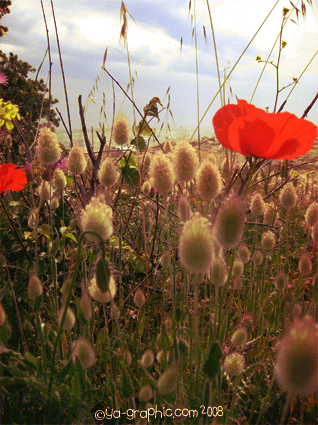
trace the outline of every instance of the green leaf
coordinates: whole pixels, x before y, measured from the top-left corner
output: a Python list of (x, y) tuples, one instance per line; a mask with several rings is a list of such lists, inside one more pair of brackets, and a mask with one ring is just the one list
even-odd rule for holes
[(134, 184), (136, 186), (138, 185), (139, 179), (139, 175), (138, 170), (134, 167), (130, 167), (132, 166), (128, 165), (123, 168), (122, 169), (122, 175), (127, 182), (130, 183)]
[(132, 140), (130, 144), (136, 146), (139, 151), (141, 152), (145, 150), (147, 146), (147, 144), (145, 140), (142, 136), (138, 136)]
[(54, 256), (55, 256), (59, 248), (59, 238), (58, 235), (54, 242), (53, 240), (51, 251), (51, 255)]
[(40, 310), (42, 302), (42, 294), (40, 295), (37, 297), (36, 297), (34, 305), (34, 312), (38, 312)]
[(72, 380), (72, 399), (75, 404), (80, 398), (81, 394), (80, 383), (80, 379), (77, 373), (75, 373)]
[(203, 372), (207, 375), (208, 375), (211, 380), (213, 380), (217, 374), (220, 368), (220, 360), (222, 357), (222, 350), (219, 343), (218, 342), (214, 342), (211, 347), (208, 357), (203, 367)]
[(128, 397), (132, 396), (134, 392), (130, 377), (125, 367), (123, 367), (122, 372), (122, 390), (124, 397), (128, 398)]
[(77, 243), (77, 240), (75, 236), (71, 233), (67, 233), (66, 235), (65, 233), (65, 237), (69, 238), (70, 239), (76, 243)]
[(57, 381), (60, 383), (62, 383), (70, 371), (73, 363), (73, 361), (71, 357), (64, 367), (57, 375)]

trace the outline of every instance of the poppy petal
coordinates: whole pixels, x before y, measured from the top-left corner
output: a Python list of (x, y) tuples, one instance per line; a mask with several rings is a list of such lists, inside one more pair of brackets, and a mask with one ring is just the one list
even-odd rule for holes
[(233, 149), (230, 142), (228, 138), (228, 131), (230, 127), (234, 120), (240, 117), (253, 112), (256, 109), (254, 105), (250, 105), (244, 100), (239, 100), (237, 105), (232, 104), (226, 105), (217, 111), (213, 118), (213, 123), (215, 134), (219, 142), (225, 147), (229, 149)]
[(11, 163), (7, 163), (9, 164), (4, 164), (0, 165), (0, 193), (1, 193), (7, 190), (21, 191), (27, 183), (26, 172), (20, 169), (16, 169), (15, 165)]
[(312, 148), (314, 140), (317, 138), (317, 127), (312, 123), (287, 112), (279, 113), (268, 113), (261, 109), (249, 104), (244, 100), (239, 99), (237, 105), (230, 104), (223, 107), (213, 116), (213, 123), (215, 134), (218, 140), (223, 146), (227, 148), (248, 156), (261, 157), (269, 159), (294, 159), (306, 153)]

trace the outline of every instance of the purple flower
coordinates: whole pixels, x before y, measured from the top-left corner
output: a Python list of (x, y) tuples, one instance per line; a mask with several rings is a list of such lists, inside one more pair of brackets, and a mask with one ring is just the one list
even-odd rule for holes
[(5, 85), (9, 84), (8, 83), (8, 79), (4, 73), (0, 72), (0, 84)]

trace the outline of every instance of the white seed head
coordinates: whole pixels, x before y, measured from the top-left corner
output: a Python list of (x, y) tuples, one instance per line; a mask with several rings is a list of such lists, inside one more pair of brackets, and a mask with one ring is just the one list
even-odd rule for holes
[(91, 344), (86, 340), (81, 337), (79, 338), (73, 342), (73, 344), (72, 357), (74, 362), (77, 356), (83, 368), (86, 369), (90, 367), (94, 364), (95, 360), (95, 354)]
[(197, 173), (196, 178), (196, 186), (198, 194), (201, 199), (205, 201), (209, 201), (214, 199), (221, 191), (222, 187), (222, 183), (220, 173), (216, 165), (209, 161), (204, 161), (200, 167)]
[(177, 145), (173, 152), (173, 161), (175, 168), (176, 182), (187, 182), (194, 179), (199, 163), (196, 151), (188, 142), (184, 141), (180, 141)]
[(265, 204), (262, 198), (262, 196), (258, 193), (254, 195), (251, 201), (250, 207), (252, 214), (257, 215), (255, 216), (260, 216), (264, 214), (265, 206)]
[[(113, 232), (112, 217), (112, 212), (111, 208), (107, 206), (102, 197), (93, 197), (90, 202), (85, 208), (82, 213), (80, 217), (80, 225), (83, 232), (89, 231), (99, 234), (102, 240), (106, 240), (110, 238)], [(96, 236), (91, 234), (86, 234), (85, 236), (89, 241), (99, 243), (100, 239)]]
[(203, 273), (207, 272), (211, 264), (213, 255), (213, 239), (211, 229), (208, 220), (197, 213), (195, 213), (193, 217), (184, 224), (179, 243), (179, 253), (181, 262), (187, 271), (195, 273)]
[(151, 162), (149, 171), (150, 175), (150, 181), (156, 192), (160, 192), (158, 193), (161, 194), (167, 195), (173, 188), (175, 180), (175, 175), (173, 170), (173, 166), (170, 160), (161, 152), (158, 152), (153, 158)]
[(87, 166), (87, 162), (85, 158), (83, 149), (78, 145), (74, 145), (69, 154), (67, 164), (68, 169), (71, 174), (78, 175), (82, 174), (85, 170)]
[(282, 206), (288, 210), (292, 209), (296, 204), (297, 200), (297, 198), (296, 191), (294, 186), (291, 181), (283, 187), (280, 194), (280, 202)]
[(38, 138), (38, 142), (36, 148), (36, 156), (40, 164), (45, 165), (49, 165), (54, 163), (60, 159), (62, 152), (60, 146), (55, 133), (51, 131), (51, 129), (47, 127), (42, 127), (39, 134)]

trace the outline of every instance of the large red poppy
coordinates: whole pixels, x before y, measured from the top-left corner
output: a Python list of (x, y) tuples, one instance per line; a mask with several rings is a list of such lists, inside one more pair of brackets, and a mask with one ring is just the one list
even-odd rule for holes
[(244, 100), (238, 100), (237, 105), (233, 104), (226, 105), (217, 111), (212, 120), (216, 137), (221, 144), (225, 147), (247, 156), (260, 157), (270, 159), (294, 159), (306, 153), (312, 148), (314, 140), (317, 138), (317, 126), (306, 120), (287, 112), (279, 113), (268, 113), (248, 103)]
[(20, 169), (16, 169), (15, 165), (11, 163), (0, 165), (0, 193), (1, 193), (7, 190), (21, 191), (27, 183), (27, 179), (25, 171)]

